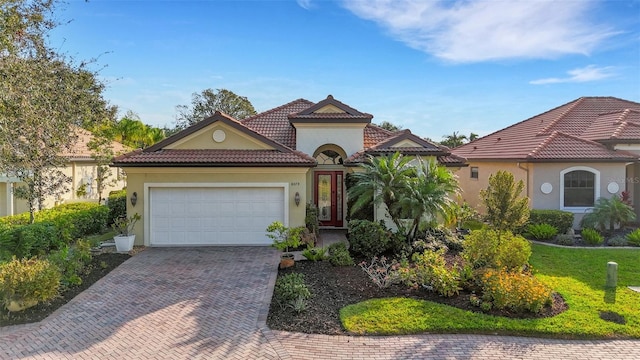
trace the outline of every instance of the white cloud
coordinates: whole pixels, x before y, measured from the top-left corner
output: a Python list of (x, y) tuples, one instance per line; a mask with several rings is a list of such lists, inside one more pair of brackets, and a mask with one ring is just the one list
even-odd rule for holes
[(545, 0), (525, 1), (460, 0), (455, 2), (444, 0), (431, 1), (417, 0), (381, 0), (375, 1), (343, 0), (343, 6), (359, 17), (373, 21), (389, 31), (392, 36), (412, 47), (448, 61), (457, 62), (475, 62), (519, 58), (552, 58), (567, 54), (589, 54), (605, 39), (615, 34), (610, 28), (592, 22), (587, 19), (594, 9), (594, 1), (551, 1)]
[(312, 4), (312, 0), (296, 0), (298, 5), (303, 8), (307, 10), (308, 10), (311, 8)]
[(530, 81), (530, 84), (536, 85), (560, 83), (578, 83), (595, 81), (611, 77), (615, 75), (615, 68), (610, 66), (606, 67), (597, 67), (594, 65), (588, 65), (588, 66), (571, 70), (567, 72), (570, 76), (562, 78), (547, 78)]

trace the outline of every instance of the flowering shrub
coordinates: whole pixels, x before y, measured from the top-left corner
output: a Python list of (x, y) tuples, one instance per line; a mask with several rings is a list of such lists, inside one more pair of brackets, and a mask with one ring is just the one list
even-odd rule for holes
[(427, 250), (422, 253), (416, 253), (412, 255), (413, 265), (403, 264), (398, 267), (398, 275), (404, 284), (413, 287), (422, 286), (438, 293), (443, 296), (448, 297), (458, 294), (460, 289), (460, 276), (459, 271), (455, 268), (447, 268), (443, 250), (435, 251), (429, 251)]
[(546, 306), (552, 304), (552, 290), (529, 273), (509, 272), (504, 269), (500, 270), (488, 269), (481, 277), (483, 294), (482, 299), (484, 302), (491, 303), (493, 308), (500, 309), (509, 309), (516, 312), (529, 312), (538, 313)]
[(382, 258), (374, 257), (369, 265), (365, 262), (359, 264), (363, 270), (379, 288), (386, 288), (392, 284), (399, 282), (399, 277), (395, 270), (399, 265), (395, 262), (387, 262), (387, 258), (383, 256)]

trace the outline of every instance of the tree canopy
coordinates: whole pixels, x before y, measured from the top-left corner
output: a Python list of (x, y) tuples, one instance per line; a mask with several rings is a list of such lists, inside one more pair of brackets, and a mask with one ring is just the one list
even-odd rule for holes
[(200, 93), (192, 93), (192, 103), (189, 105), (179, 105), (176, 107), (177, 113), (177, 128), (183, 129), (213, 115), (215, 111), (219, 111), (231, 116), (236, 119), (241, 120), (256, 114), (254, 107), (246, 97), (240, 96), (226, 89), (218, 89), (214, 90), (209, 88), (204, 90)]
[(0, 172), (17, 179), (25, 185), (16, 188), (16, 195), (27, 200), (31, 213), (43, 207), (44, 198), (62, 194), (70, 180), (62, 171), (76, 138), (75, 126), (94, 127), (114, 116), (115, 110), (102, 97), (104, 86), (97, 79), (96, 75), (87, 68), (87, 63), (78, 64), (46, 46), (46, 33), (57, 24), (51, 16), (57, 2), (53, 0), (7, 0), (0, 3), (0, 81)]

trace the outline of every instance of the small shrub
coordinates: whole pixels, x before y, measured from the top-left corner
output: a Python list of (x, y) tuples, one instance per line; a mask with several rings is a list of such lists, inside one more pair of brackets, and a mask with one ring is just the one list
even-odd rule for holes
[(316, 247), (312, 248), (309, 248), (302, 251), (302, 255), (307, 259), (311, 261), (322, 261), (327, 259), (328, 257), (327, 253), (327, 249), (323, 247)]
[[(425, 244), (423, 249), (415, 249), (416, 252), (421, 252), (426, 249), (433, 250), (437, 250), (444, 248), (453, 252), (459, 252), (463, 250), (463, 238), (452, 232), (448, 229), (440, 229), (432, 228), (425, 231), (420, 237)], [(419, 242), (418, 245), (422, 245)]]
[(10, 262), (0, 264), (0, 293), (6, 306), (12, 301), (24, 303), (49, 301), (57, 295), (60, 282), (60, 273), (57, 267), (45, 260), (40, 260), (35, 258), (29, 259), (18, 259), (14, 257)]
[(307, 202), (306, 207), (305, 224), (310, 233), (318, 235), (319, 231), (319, 219), (318, 221), (319, 210), (317, 206)]
[(480, 230), (485, 226), (483, 222), (478, 220), (472, 219), (471, 220), (467, 220), (463, 222), (462, 223), (461, 228), (467, 230), (471, 231), (476, 230)]
[(360, 255), (366, 258), (372, 258), (380, 255), (389, 249), (391, 237), (390, 232), (381, 223), (368, 221), (369, 220), (351, 220), (349, 223), (349, 228), (348, 237), (350, 246), (350, 250), (353, 254)]
[(574, 214), (570, 212), (566, 211), (558, 210), (546, 210), (532, 209), (531, 211), (530, 209), (529, 222), (527, 222), (531, 225), (542, 224), (548, 224), (556, 228), (560, 233), (564, 233), (567, 229), (572, 228), (574, 219)]
[(120, 190), (118, 191), (113, 191), (109, 193), (106, 204), (109, 210), (108, 215), (107, 221), (107, 225), (113, 224), (115, 220), (119, 218), (126, 217), (126, 190)]
[(552, 290), (530, 274), (526, 273), (489, 269), (481, 277), (483, 293), (483, 301), (487, 303), (491, 303), (493, 308), (502, 309), (508, 309), (515, 312), (527, 312), (538, 313), (546, 306), (551, 305), (552, 301)]
[(531, 224), (527, 226), (526, 232), (533, 238), (537, 240), (547, 240), (551, 239), (559, 233), (557, 228), (551, 225), (544, 223), (540, 224)]
[(637, 229), (627, 235), (627, 237), (628, 243), (636, 246), (640, 246), (640, 229)]
[(607, 245), (609, 246), (616, 247), (627, 246), (628, 244), (627, 239), (623, 236), (615, 236), (607, 241)]
[(81, 285), (82, 281), (80, 276), (83, 272), (91, 259), (90, 246), (88, 242), (80, 239), (72, 248), (66, 245), (62, 248), (49, 254), (47, 260), (58, 268), (61, 274), (61, 286), (66, 287)]
[(305, 227), (295, 227), (291, 228), (284, 226), (284, 224), (279, 221), (274, 221), (266, 229), (267, 233), (266, 235), (273, 240), (272, 246), (283, 252), (289, 252), (289, 249), (298, 247), (301, 243), (301, 236)]
[(374, 257), (369, 265), (365, 262), (359, 264), (362, 269), (376, 285), (380, 288), (386, 288), (395, 283), (399, 280), (398, 276), (394, 270), (396, 263), (392, 262), (387, 262), (386, 256), (385, 258), (384, 256), (380, 258)]
[(304, 274), (298, 273), (291, 273), (279, 277), (276, 281), (274, 292), (274, 296), (276, 300), (282, 307), (293, 302), (299, 301), (300, 298), (305, 300), (311, 297), (311, 295), (304, 281)]
[(2, 258), (9, 259), (13, 256), (20, 258), (29, 258), (34, 256), (43, 255), (50, 251), (50, 249), (60, 247), (58, 234), (54, 224), (47, 222), (42, 222), (20, 226), (4, 231), (0, 236), (0, 248), (2, 248)]
[(487, 267), (494, 268), (500, 268), (505, 267), (510, 270), (518, 270), (523, 268), (528, 262), (531, 255), (531, 247), (528, 241), (521, 236), (515, 235), (508, 231), (502, 232), (487, 229), (470, 232), (472, 233), (465, 238), (464, 245), (464, 249), (462, 253), (463, 258), (469, 262), (475, 269)]
[(442, 250), (436, 252), (427, 250), (422, 253), (417, 253), (413, 254), (412, 259), (414, 263), (411, 265), (405, 264), (398, 267), (398, 275), (400, 280), (407, 285), (413, 287), (421, 286), (436, 292), (443, 296), (448, 297), (453, 296), (458, 294), (460, 289), (460, 276), (458, 270), (454, 268), (451, 269), (446, 266), (446, 262), (444, 256), (444, 251)]
[(582, 230), (581, 234), (582, 238), (587, 244), (592, 245), (600, 245), (603, 243), (604, 239), (603, 237), (597, 230), (589, 228), (586, 228)]
[(351, 257), (344, 242), (339, 242), (332, 244), (328, 247), (329, 259), (330, 263), (335, 266), (349, 266), (354, 265), (353, 259)]
[(574, 246), (575, 244), (574, 235), (566, 234), (560, 234), (556, 236), (556, 242), (558, 245), (567, 246)]

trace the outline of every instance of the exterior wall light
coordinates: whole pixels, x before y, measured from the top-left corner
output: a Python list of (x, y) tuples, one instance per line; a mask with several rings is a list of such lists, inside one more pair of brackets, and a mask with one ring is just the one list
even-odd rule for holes
[(133, 192), (133, 193), (130, 198), (131, 205), (134, 207), (135, 207), (138, 198), (137, 197), (137, 192)]
[(299, 193), (300, 192), (296, 192), (294, 198), (294, 199), (296, 206), (300, 206), (299, 205), (301, 201), (301, 197)]

